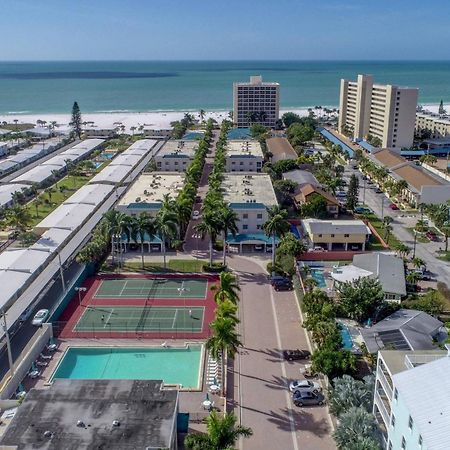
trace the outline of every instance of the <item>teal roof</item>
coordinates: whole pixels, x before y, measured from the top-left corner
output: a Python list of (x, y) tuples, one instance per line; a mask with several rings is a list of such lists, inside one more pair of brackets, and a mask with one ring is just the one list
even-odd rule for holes
[(127, 210), (128, 208), (139, 209), (160, 209), (161, 207), (161, 202), (153, 203), (140, 202), (138, 203), (131, 203), (127, 206)]
[(257, 203), (259, 202), (253, 203), (241, 202), (243, 203), (230, 203), (230, 207), (233, 209), (266, 209), (266, 206), (262, 203)]
[[(144, 236), (144, 243), (160, 243), (162, 242), (160, 238), (158, 236), (154, 236), (151, 240), (147, 233), (145, 233)], [(130, 238), (129, 242), (125, 233), (123, 233), (120, 240), (123, 243), (139, 243), (140, 245), (140, 239), (138, 235), (137, 237), (137, 242)]]
[[(244, 243), (247, 241), (259, 241), (263, 243), (272, 244), (272, 237), (268, 236), (264, 233), (242, 233), (235, 236), (231, 235), (233, 234), (228, 234), (227, 238), (227, 242), (231, 244), (236, 243)], [(277, 245), (279, 242), (279, 238), (274, 239)]]

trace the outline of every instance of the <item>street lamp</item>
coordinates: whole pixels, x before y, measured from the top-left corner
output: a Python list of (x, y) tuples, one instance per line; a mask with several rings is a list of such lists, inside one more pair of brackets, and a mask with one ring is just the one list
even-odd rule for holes
[(85, 287), (75, 287), (75, 291), (78, 292), (79, 305), (81, 306), (81, 294), (83, 291), (83, 293), (87, 291), (87, 288)]

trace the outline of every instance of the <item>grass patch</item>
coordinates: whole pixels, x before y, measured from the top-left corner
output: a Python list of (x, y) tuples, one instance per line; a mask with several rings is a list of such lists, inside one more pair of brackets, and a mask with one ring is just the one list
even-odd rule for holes
[(27, 123), (20, 123), (16, 124), (12, 123), (9, 123), (5, 125), (2, 125), (0, 129), (4, 130), (15, 131), (21, 132), (22, 131), (36, 127), (35, 126), (35, 124)]
[(450, 262), (450, 251), (446, 252), (443, 252), (439, 254), (441, 255), (436, 258), (442, 261)]
[[(417, 233), (417, 239), (416, 237), (417, 242), (422, 243), (428, 243), (430, 242), (423, 234)], [(406, 229), (414, 238), (414, 228), (406, 228)]]
[[(375, 214), (371, 213), (364, 216), (367, 218), (367, 219), (376, 230), (379, 234), (380, 236), (384, 238), (384, 234), (385, 234), (384, 230), (382, 227), (382, 223), (383, 223), (380, 218), (378, 218)], [(390, 248), (394, 248), (399, 244), (401, 243), (396, 237), (395, 235), (391, 233), (389, 237), (389, 242), (387, 242)]]
[[(171, 272), (194, 273), (199, 273), (203, 272), (202, 267), (204, 262), (200, 260), (189, 260), (173, 259), (168, 261), (167, 268), (164, 268), (162, 262), (153, 262), (145, 263), (144, 268), (144, 272), (151, 272), (155, 273), (160, 272)], [(123, 269), (111, 269), (111, 271), (119, 271), (123, 270), (136, 271), (142, 271), (142, 265), (140, 261), (139, 262), (126, 262)]]

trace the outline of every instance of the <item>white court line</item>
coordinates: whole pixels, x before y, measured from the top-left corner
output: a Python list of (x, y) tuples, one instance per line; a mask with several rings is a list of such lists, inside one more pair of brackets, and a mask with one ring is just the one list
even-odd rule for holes
[(112, 308), (107, 319), (106, 320), (104, 324), (104, 328), (106, 328), (106, 327), (109, 322), (114, 311), (114, 308)]
[(178, 308), (175, 308), (175, 313), (173, 319), (172, 325), (172, 329), (175, 329), (175, 323), (177, 318)]
[(124, 284), (120, 293), (119, 296), (122, 296), (124, 290), (127, 285), (128, 281), (129, 280), (125, 280), (124, 283)]

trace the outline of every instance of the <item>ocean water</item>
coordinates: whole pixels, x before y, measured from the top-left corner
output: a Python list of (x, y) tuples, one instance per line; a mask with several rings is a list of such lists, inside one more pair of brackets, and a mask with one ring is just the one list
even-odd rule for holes
[(247, 81), (250, 75), (262, 75), (265, 80), (281, 83), (281, 108), (305, 107), (317, 105), (338, 106), (339, 82), (341, 78), (355, 78), (358, 73), (374, 74), (376, 82), (420, 87), (420, 102), (424, 104), (438, 103), (441, 99), (450, 103), (450, 62), (312, 62), (302, 61), (282, 62), (278, 61), (226, 62), (185, 61), (181, 62), (0, 62), (0, 113), (69, 113), (74, 99), (79, 102), (82, 112), (144, 111), (212, 110), (230, 110), (232, 106), (232, 85), (234, 81)]

